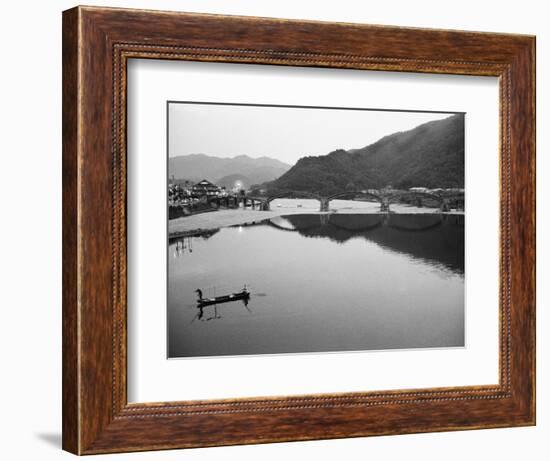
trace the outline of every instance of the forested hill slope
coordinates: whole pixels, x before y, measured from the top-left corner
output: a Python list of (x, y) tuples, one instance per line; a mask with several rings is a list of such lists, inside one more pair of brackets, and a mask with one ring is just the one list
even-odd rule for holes
[(400, 132), (387, 136), (372, 144), (359, 149), (345, 150), (337, 150), (323, 156), (310, 156), (301, 158), (291, 169), (269, 185), (270, 191), (283, 190), (307, 191), (328, 195), (348, 189), (380, 188), (390, 185), (396, 188), (405, 189), (410, 187), (447, 188), (464, 186), (464, 114), (456, 114), (444, 119), (426, 123), (406, 132)]

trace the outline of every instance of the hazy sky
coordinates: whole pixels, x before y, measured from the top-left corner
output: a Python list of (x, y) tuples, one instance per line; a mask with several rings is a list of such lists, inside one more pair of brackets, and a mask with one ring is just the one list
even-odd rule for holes
[(391, 133), (409, 130), (425, 122), (450, 117), (450, 113), (397, 112), (366, 110), (320, 109), (250, 106), (169, 103), (169, 157), (199, 153), (221, 157), (233, 157), (239, 155), (247, 155), (255, 158), (265, 156), (271, 157), (292, 165), (301, 157), (309, 155), (324, 155), (338, 148), (347, 149), (364, 147)]

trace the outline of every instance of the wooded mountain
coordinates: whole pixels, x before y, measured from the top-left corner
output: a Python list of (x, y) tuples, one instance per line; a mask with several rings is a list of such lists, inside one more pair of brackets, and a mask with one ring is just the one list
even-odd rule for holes
[(251, 184), (257, 184), (276, 179), (287, 171), (291, 166), (278, 160), (266, 157), (252, 158), (245, 155), (241, 155), (231, 158), (223, 158), (201, 154), (190, 154), (192, 155), (178, 156), (169, 158), (169, 177), (177, 179), (183, 178), (193, 180), (207, 179), (212, 182), (216, 183), (222, 178), (233, 175), (241, 175), (247, 179)]
[(301, 158), (292, 168), (279, 178), (268, 185), (270, 192), (285, 190), (306, 191), (329, 195), (348, 189), (380, 188), (390, 185), (395, 188), (404, 189), (415, 187), (441, 188), (464, 187), (464, 114), (457, 114), (444, 119), (425, 123), (409, 131), (395, 133), (363, 148), (348, 150), (337, 150), (323, 156), (310, 156)]

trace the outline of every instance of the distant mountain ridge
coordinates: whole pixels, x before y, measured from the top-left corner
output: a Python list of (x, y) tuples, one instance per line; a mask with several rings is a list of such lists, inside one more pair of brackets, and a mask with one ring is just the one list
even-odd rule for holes
[(290, 165), (269, 157), (252, 158), (246, 155), (239, 155), (232, 158), (224, 158), (201, 154), (192, 154), (180, 156), (170, 157), (168, 166), (170, 178), (181, 179), (206, 179), (217, 184), (222, 178), (226, 183), (229, 177), (238, 175), (250, 185), (262, 183), (276, 179), (290, 169)]
[(289, 190), (313, 192), (328, 195), (340, 192), (347, 189), (379, 188), (391, 185), (395, 188), (407, 188), (417, 186), (432, 188), (464, 187), (464, 114), (456, 114), (444, 119), (425, 123), (409, 131), (395, 133), (384, 137), (374, 143), (359, 149), (344, 150), (340, 149), (323, 156), (310, 156), (301, 158), (290, 170), (268, 185), (271, 192), (278, 190)]

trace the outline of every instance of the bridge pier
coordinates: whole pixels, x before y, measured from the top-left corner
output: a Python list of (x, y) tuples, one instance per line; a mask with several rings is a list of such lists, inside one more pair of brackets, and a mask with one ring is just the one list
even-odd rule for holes
[(443, 212), (449, 212), (450, 210), (449, 200), (447, 199), (443, 199), (443, 200), (440, 207), (440, 211)]
[(384, 198), (381, 202), (380, 211), (383, 212), (389, 213), (390, 209), (390, 205), (389, 200), (385, 199)]
[(323, 212), (328, 212), (329, 210), (329, 200), (323, 198), (323, 199), (320, 200), (320, 211)]

